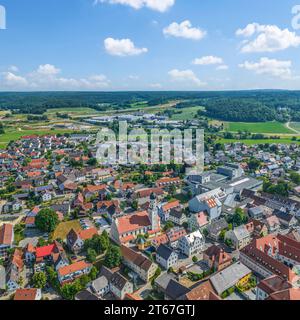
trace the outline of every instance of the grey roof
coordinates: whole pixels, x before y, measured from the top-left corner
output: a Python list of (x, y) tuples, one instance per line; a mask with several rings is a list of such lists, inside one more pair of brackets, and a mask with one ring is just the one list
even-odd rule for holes
[(175, 275), (173, 274), (164, 273), (155, 280), (155, 285), (156, 285), (161, 288), (161, 289), (166, 290), (167, 287), (169, 283), (173, 278), (173, 280), (175, 279)]
[(5, 269), (4, 267), (0, 265), (0, 290), (5, 290), (6, 288), (6, 276)]
[(103, 289), (108, 286), (108, 279), (104, 276), (102, 276), (98, 278), (92, 282), (92, 288), (96, 291)]
[(243, 224), (242, 226), (235, 228), (233, 231), (237, 239), (242, 239), (246, 238), (250, 236), (249, 232), (245, 227)]
[(158, 248), (156, 253), (165, 260), (168, 260), (174, 251), (169, 247), (163, 244), (161, 244)]
[(190, 289), (182, 285), (178, 282), (172, 279), (171, 279), (166, 289), (166, 290), (165, 294), (170, 298), (173, 300), (177, 300), (180, 297), (184, 295), (189, 292), (190, 292)]
[(214, 288), (218, 294), (219, 295), (220, 295), (225, 291), (234, 286), (235, 286), (238, 281), (247, 275), (251, 273), (251, 270), (243, 264), (240, 262), (238, 262), (221, 271), (211, 277), (210, 280)]
[(75, 296), (75, 300), (79, 300), (92, 301), (100, 300), (97, 296), (90, 292), (90, 291), (86, 289), (80, 292)]
[(174, 217), (178, 219), (179, 219), (183, 218), (181, 217), (184, 216), (184, 212), (180, 209), (173, 208), (172, 210), (171, 208), (169, 215)]
[(222, 219), (214, 221), (207, 227), (208, 232), (213, 235), (217, 235), (219, 233), (223, 230), (227, 228), (228, 228), (228, 224), (224, 218), (220, 218)]
[(249, 214), (254, 217), (261, 215), (264, 212), (261, 206), (257, 206), (257, 207), (250, 208), (249, 210)]

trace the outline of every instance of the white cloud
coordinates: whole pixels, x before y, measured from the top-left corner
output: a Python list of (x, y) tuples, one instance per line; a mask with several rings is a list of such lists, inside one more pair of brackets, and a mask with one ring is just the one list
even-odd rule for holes
[(259, 62), (252, 62), (246, 61), (242, 64), (239, 65), (240, 68), (243, 68), (247, 70), (255, 72), (256, 74), (263, 75), (269, 75), (282, 78), (285, 79), (291, 79), (292, 77), (292, 72), (291, 68), (292, 66), (292, 62), (290, 61), (285, 61), (273, 59), (268, 59), (270, 58), (262, 57)]
[(110, 84), (110, 80), (104, 75), (93, 75), (86, 78), (80, 78), (80, 79), (60, 77), (57, 75), (62, 71), (51, 64), (48, 64), (39, 66), (35, 71), (23, 76), (19, 76), (11, 72), (7, 72), (3, 73), (3, 86), (10, 88), (19, 88), (29, 90), (97, 90), (107, 88)]
[(256, 38), (243, 41), (241, 50), (243, 53), (260, 52), (274, 52), (283, 50), (287, 49), (291, 47), (298, 47), (300, 44), (300, 37), (294, 32), (292, 32), (287, 29), (281, 29), (275, 25), (261, 25), (257, 23), (248, 24), (244, 29), (238, 29), (235, 35), (247, 38), (255, 37)]
[(9, 87), (20, 87), (25, 86), (28, 84), (26, 78), (21, 76), (15, 75), (14, 73), (10, 72), (4, 72), (3, 75), (4, 81), (4, 85), (8, 86)]
[(220, 71), (224, 70), (228, 70), (229, 68), (229, 66), (224, 64), (224, 65), (217, 66), (216, 70), (220, 70)]
[(57, 68), (53, 65), (47, 64), (43, 65), (40, 65), (38, 68), (37, 73), (44, 75), (55, 75), (60, 73), (61, 71), (61, 70)]
[(203, 39), (206, 35), (207, 33), (206, 31), (199, 28), (192, 27), (192, 23), (188, 20), (186, 20), (179, 24), (175, 22), (171, 23), (168, 27), (164, 28), (163, 31), (164, 35), (169, 36), (178, 37), (195, 40), (199, 40)]
[(145, 7), (156, 11), (163, 12), (167, 11), (170, 8), (175, 4), (175, 0), (95, 0), (94, 4), (103, 3), (117, 4), (126, 5), (131, 7), (137, 10), (142, 8)]
[(170, 71), (168, 73), (171, 77), (173, 81), (186, 82), (188, 82), (196, 84), (198, 86), (203, 86), (207, 84), (203, 82), (195, 75), (195, 73), (191, 70), (182, 70), (174, 69)]
[(150, 84), (150, 87), (154, 89), (158, 89), (162, 88), (162, 85), (159, 83), (154, 83)]
[(17, 66), (13, 65), (11, 65), (8, 69), (9, 71), (14, 72), (15, 72), (15, 73), (19, 71), (19, 68)]
[(193, 64), (198, 65), (212, 65), (223, 64), (223, 59), (219, 57), (213, 56), (205, 56), (203, 57), (194, 59)]
[(135, 47), (135, 44), (129, 39), (118, 39), (108, 38), (104, 40), (104, 45), (106, 50), (110, 55), (119, 56), (133, 56), (142, 54), (148, 52), (148, 48), (139, 48)]

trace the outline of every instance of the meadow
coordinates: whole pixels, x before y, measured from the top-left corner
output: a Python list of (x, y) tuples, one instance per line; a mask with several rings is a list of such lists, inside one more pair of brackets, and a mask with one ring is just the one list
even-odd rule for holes
[(234, 122), (230, 122), (226, 124), (228, 131), (233, 132), (245, 131), (253, 133), (277, 134), (293, 134), (294, 132), (286, 127), (285, 124), (279, 122), (273, 121), (275, 122), (255, 123), (246, 123)]
[(296, 141), (294, 141), (290, 138), (283, 138), (279, 139), (261, 139), (257, 140), (251, 139), (242, 140), (230, 139), (220, 139), (219, 142), (222, 143), (227, 144), (239, 142), (249, 146), (251, 145), (262, 144), (285, 144), (294, 144), (292, 143), (300, 144), (300, 140)]

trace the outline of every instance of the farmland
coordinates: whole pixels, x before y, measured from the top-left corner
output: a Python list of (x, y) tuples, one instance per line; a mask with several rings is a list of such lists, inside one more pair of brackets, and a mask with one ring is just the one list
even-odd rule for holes
[(286, 127), (283, 123), (278, 123), (280, 122), (272, 121), (274, 122), (256, 123), (248, 123), (234, 122), (230, 122), (226, 124), (228, 131), (233, 132), (245, 131), (253, 133), (277, 134), (291, 134), (296, 133)]

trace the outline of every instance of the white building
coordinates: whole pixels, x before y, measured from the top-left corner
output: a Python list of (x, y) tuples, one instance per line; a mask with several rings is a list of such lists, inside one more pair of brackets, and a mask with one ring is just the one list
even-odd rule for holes
[(181, 238), (178, 243), (178, 249), (184, 254), (189, 257), (192, 255), (196, 254), (204, 250), (205, 240), (205, 239), (201, 232), (199, 230), (192, 233)]

